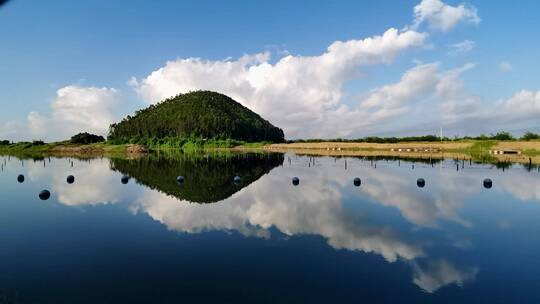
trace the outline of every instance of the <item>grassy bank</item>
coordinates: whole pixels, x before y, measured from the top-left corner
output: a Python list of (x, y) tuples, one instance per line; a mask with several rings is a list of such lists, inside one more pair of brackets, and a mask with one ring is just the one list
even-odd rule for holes
[(269, 143), (265, 142), (249, 143), (246, 142), (228, 139), (212, 139), (208, 140), (199, 138), (164, 138), (158, 139), (133, 140), (129, 143), (119, 143), (107, 142), (88, 144), (74, 144), (67, 141), (48, 143), (44, 143), (40, 141), (30, 142), (22, 142), (11, 144), (0, 144), (0, 154), (9, 155), (23, 155), (29, 157), (35, 156), (37, 157), (51, 155), (79, 155), (98, 156), (103, 155), (108, 156), (144, 153), (150, 151), (178, 151), (181, 153), (194, 153), (200, 151), (222, 151), (236, 149), (240, 150), (245, 149), (260, 149)]
[[(448, 158), (471, 159), (486, 162), (501, 162), (540, 163), (540, 140), (523, 141), (513, 140), (509, 141), (491, 140), (469, 140), (434, 142), (430, 141), (426, 142), (373, 143), (365, 142), (301, 142), (278, 144), (267, 143), (263, 142), (251, 143), (227, 139), (175, 138), (156, 139), (135, 140), (128, 144), (115, 144), (110, 142), (98, 143), (84, 145), (72, 144), (67, 141), (54, 143), (28, 142), (0, 145), (0, 154), (30, 157), (59, 156), (76, 156), (87, 157), (106, 156), (119, 157), (145, 153), (149, 151), (164, 154), (195, 154), (200, 151), (219, 151), (223, 152), (242, 151), (259, 151), (292, 152), (302, 154), (337, 156), (393, 156), (407, 158)], [(521, 155), (494, 155), (489, 153), (490, 150), (521, 150)]]
[(143, 137), (141, 138), (133, 138), (128, 142), (114, 141), (110, 141), (109, 144), (114, 144), (125, 143), (141, 145), (153, 150), (180, 149), (186, 151), (206, 150), (223, 149), (228, 149), (237, 147), (254, 148), (261, 148), (271, 143), (269, 142), (249, 142), (232, 139), (213, 138), (209, 139), (198, 137), (165, 137), (161, 138), (149, 137), (151, 138)]
[(9, 155), (40, 156), (66, 154), (79, 155), (77, 154), (96, 155), (101, 155), (124, 154), (128, 152), (129, 145), (112, 145), (104, 143), (87, 144), (72, 144), (67, 142), (41, 143), (22, 142), (6, 145), (0, 145), (0, 154)]

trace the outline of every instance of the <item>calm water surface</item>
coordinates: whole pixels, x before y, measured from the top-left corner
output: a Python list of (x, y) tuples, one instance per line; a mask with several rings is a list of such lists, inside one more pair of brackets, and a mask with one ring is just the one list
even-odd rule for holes
[[(540, 303), (540, 174), (537, 169), (516, 165), (502, 167), (450, 160), (434, 163), (353, 158), (308, 157), (289, 154), (243, 154), (223, 156), (148, 157), (136, 160), (116, 159), (79, 160), (66, 158), (35, 160), (0, 156), (0, 303), (136, 303), (223, 302), (394, 303)], [(51, 190), (50, 200), (40, 200), (37, 195), (43, 189)], [(493, 179), (493, 188), (487, 189), (482, 185), (485, 178)], [(65, 182), (68, 175), (76, 176), (73, 185)], [(186, 177), (183, 185), (175, 182), (178, 175)], [(296, 187), (290, 182), (295, 175), (301, 180)], [(423, 188), (417, 186), (418, 177), (427, 182)], [(17, 174), (25, 174), (24, 183), (17, 182)], [(361, 186), (352, 185), (355, 177), (361, 178)], [(235, 175), (241, 176), (241, 183), (232, 183)], [(131, 177), (126, 185), (121, 182), (123, 176)]]

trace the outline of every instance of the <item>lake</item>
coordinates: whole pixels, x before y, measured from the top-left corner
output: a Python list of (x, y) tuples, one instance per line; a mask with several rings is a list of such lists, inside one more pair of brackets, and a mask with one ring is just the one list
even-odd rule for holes
[[(23, 159), (0, 155), (0, 303), (177, 303), (181, 302), (252, 303), (540, 303), (540, 173), (537, 167), (514, 164), (484, 164), (458, 160), (423, 160), (314, 157), (291, 154), (227, 154), (152, 155), (137, 159), (106, 158), (86, 159), (64, 158)], [(50, 190), (50, 198), (43, 200), (37, 196), (44, 189)], [(67, 175), (74, 175), (74, 183), (66, 182)], [(16, 180), (19, 174), (25, 175), (23, 183)], [(293, 184), (293, 177), (298, 177), (298, 185)]]

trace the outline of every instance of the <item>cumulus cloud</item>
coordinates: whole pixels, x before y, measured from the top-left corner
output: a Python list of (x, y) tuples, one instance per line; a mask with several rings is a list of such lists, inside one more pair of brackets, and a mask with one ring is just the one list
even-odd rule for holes
[(477, 9), (470, 5), (464, 3), (457, 6), (451, 6), (439, 0), (422, 0), (419, 4), (414, 7), (414, 19), (412, 27), (413, 29), (417, 29), (422, 23), (427, 23), (430, 28), (445, 32), (450, 30), (460, 23), (466, 23), (479, 24), (481, 20), (477, 13)]
[(474, 41), (469, 40), (465, 40), (460, 42), (448, 45), (450, 49), (449, 54), (453, 55), (461, 53), (465, 53), (470, 51), (474, 48), (476, 44)]
[(478, 267), (459, 268), (443, 258), (438, 260), (431, 260), (427, 262), (427, 265), (422, 266), (416, 265), (413, 278), (413, 282), (419, 287), (428, 293), (432, 293), (444, 286), (451, 284), (455, 284), (462, 287), (464, 283), (474, 280), (479, 270)]
[(477, 131), (489, 132), (493, 131), (490, 126), (496, 125), (499, 129), (518, 128), (528, 128), (537, 121), (537, 118), (540, 113), (540, 91), (521, 90), (509, 98), (494, 103), (488, 102), (480, 102), (476, 101), (468, 107), (465, 102), (460, 103), (464, 111), (455, 110), (451, 113), (449, 118), (444, 123), (448, 128), (460, 130), (465, 133)]
[(404, 126), (411, 128), (424, 124), (422, 133), (429, 132), (437, 128), (442, 124), (453, 123), (457, 118), (461, 119), (474, 113), (481, 101), (479, 97), (469, 93), (465, 89), (461, 75), (476, 65), (469, 63), (454, 69), (442, 70), (439, 63), (428, 63), (418, 65), (406, 71), (398, 82), (372, 89), (360, 102), (360, 109), (367, 110), (370, 115), (369, 119), (384, 117), (396, 117), (391, 126), (378, 125), (378, 131), (394, 132)]
[[(360, 128), (372, 127), (378, 120), (373, 118), (370, 113), (357, 108), (351, 108), (344, 101), (344, 84), (356, 76), (359, 68), (364, 66), (391, 63), (396, 56), (410, 49), (421, 46), (428, 35), (411, 30), (388, 29), (384, 34), (360, 40), (337, 41), (331, 44), (323, 54), (316, 56), (287, 55), (281, 58), (275, 63), (271, 63), (269, 53), (264, 53), (244, 56), (236, 60), (213, 61), (196, 58), (179, 59), (167, 62), (165, 66), (153, 72), (145, 78), (138, 80), (133, 78), (130, 82), (141, 96), (150, 103), (154, 103), (174, 95), (200, 89), (219, 91), (233, 98), (283, 128), (289, 138), (306, 137), (348, 136)], [(381, 118), (387, 118), (390, 113), (387, 108), (385, 113), (380, 113)]]
[(116, 120), (115, 112), (120, 100), (118, 91), (112, 88), (84, 87), (73, 85), (61, 88), (56, 92), (56, 96), (51, 105), (51, 116), (45, 116), (36, 112), (32, 112), (27, 116), (29, 129), (33, 137), (38, 137), (43, 139), (52, 140), (64, 139), (68, 136), (84, 131), (102, 135), (106, 135), (109, 125)]
[(373, 89), (369, 93), (366, 98), (362, 100), (360, 108), (371, 110), (371, 114), (377, 116), (393, 115), (400, 114), (407, 111), (407, 107), (411, 105), (414, 101), (424, 98), (435, 91), (436, 86), (439, 81), (439, 68), (438, 64), (424, 64), (415, 67), (405, 72), (399, 82)]
[(359, 109), (368, 110), (371, 115), (365, 122), (373, 122), (369, 120), (374, 118), (373, 124), (382, 121), (377, 117), (396, 117), (389, 128), (384, 123), (377, 126), (377, 131), (395, 134), (398, 129), (404, 132), (416, 132), (424, 134), (442, 127), (454, 134), (468, 134), (480, 132), (493, 132), (493, 125), (500, 129), (517, 128), (526, 128), (535, 122), (540, 112), (540, 91), (523, 90), (516, 93), (509, 98), (494, 102), (485, 100), (481, 97), (468, 91), (463, 80), (463, 74), (467, 71), (474, 68), (475, 64), (471, 63), (449, 70), (443, 70), (438, 62), (417, 65), (405, 72), (399, 81), (370, 90), (366, 96), (361, 100)]
[(16, 141), (20, 139), (21, 138), (25, 138), (27, 134), (24, 134), (24, 129), (25, 131), (24, 125), (18, 122), (14, 121), (8, 121), (6, 122), (0, 122), (0, 140), (7, 140)]
[(529, 117), (533, 117), (537, 118), (540, 111), (540, 91), (535, 92), (526, 90), (522, 90), (501, 104), (501, 108), (507, 112), (520, 117), (524, 118)]

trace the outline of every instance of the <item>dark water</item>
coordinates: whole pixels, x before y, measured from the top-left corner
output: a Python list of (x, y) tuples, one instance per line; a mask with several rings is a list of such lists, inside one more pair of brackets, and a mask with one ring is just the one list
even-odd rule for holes
[[(0, 303), (189, 303), (193, 302), (364, 303), (540, 303), (540, 174), (537, 169), (516, 165), (500, 167), (449, 160), (435, 164), (393, 160), (372, 161), (358, 158), (316, 158), (277, 154), (244, 154), (224, 156), (151, 157), (137, 160), (107, 159), (82, 160), (68, 159), (22, 160), (0, 156)], [(37, 197), (42, 188), (50, 190), (51, 198), (43, 202)], [(493, 188), (487, 189), (482, 185), (485, 178), (493, 179)], [(417, 187), (417, 177), (426, 179), (424, 188)], [(301, 180), (298, 186), (292, 186), (291, 179), (296, 176)], [(75, 175), (75, 183), (67, 184), (66, 176)], [(176, 175), (185, 176), (185, 183), (178, 185)], [(355, 177), (361, 177), (361, 186), (352, 185)], [(24, 174), (25, 182), (17, 183), (17, 174)], [(126, 185), (120, 182), (123, 175), (131, 177)], [(241, 176), (241, 183), (232, 183), (235, 175)]]

